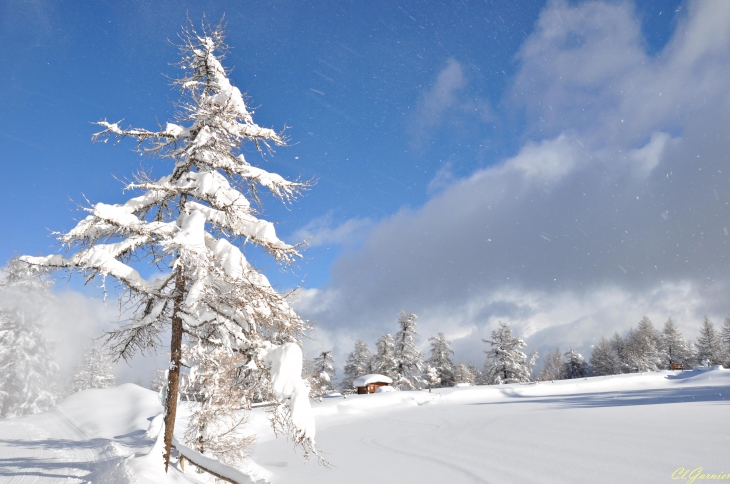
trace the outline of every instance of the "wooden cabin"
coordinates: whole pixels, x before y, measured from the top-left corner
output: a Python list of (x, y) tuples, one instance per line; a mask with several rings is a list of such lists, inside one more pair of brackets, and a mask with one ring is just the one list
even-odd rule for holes
[(358, 378), (353, 381), (353, 385), (357, 390), (357, 394), (364, 394), (375, 393), (378, 388), (392, 384), (392, 379), (384, 375), (376, 374), (368, 374), (370, 375), (365, 375)]

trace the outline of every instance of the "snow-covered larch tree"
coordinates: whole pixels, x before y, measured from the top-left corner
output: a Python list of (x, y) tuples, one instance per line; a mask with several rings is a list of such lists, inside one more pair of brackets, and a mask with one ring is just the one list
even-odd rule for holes
[(724, 321), (722, 327), (720, 331), (720, 337), (722, 345), (722, 351), (724, 358), (722, 363), (725, 368), (730, 368), (730, 316), (727, 316)]
[(335, 369), (333, 356), (331, 351), (322, 351), (312, 362), (312, 368), (308, 380), (310, 387), (310, 396), (313, 398), (319, 398), (334, 392)]
[(357, 378), (369, 374), (373, 371), (372, 367), (373, 361), (373, 355), (367, 343), (363, 339), (358, 339), (355, 344), (354, 350), (348, 355), (344, 369), (345, 376), (342, 382), (342, 387), (343, 391), (351, 392), (353, 388), (353, 381)]
[(395, 342), (391, 334), (386, 333), (376, 342), (376, 352), (373, 357), (372, 370), (373, 373), (385, 375), (393, 379), (394, 381), (397, 380), (397, 368), (398, 364), (396, 358)]
[(697, 340), (698, 357), (701, 361), (708, 360), (710, 365), (720, 365), (724, 360), (724, 358), (721, 338), (714, 326), (707, 316), (705, 316), (698, 335)]
[(454, 383), (458, 383), (474, 385), (476, 382), (475, 376), (472, 372), (467, 365), (460, 361), (456, 366), (454, 372)]
[(691, 367), (688, 362), (689, 352), (683, 336), (681, 332), (670, 317), (665, 323), (660, 340), (659, 353), (662, 359), (661, 367), (665, 369), (670, 369), (672, 364), (684, 363), (688, 370)]
[[(283, 265), (300, 258), (298, 248), (278, 239), (273, 224), (258, 217), (260, 186), (285, 203), (291, 200), (308, 185), (252, 166), (242, 152), (245, 144), (262, 153), (287, 143), (282, 134), (256, 124), (240, 90), (232, 85), (221, 62), (226, 49), (222, 27), (204, 26), (200, 34), (190, 27), (183, 30), (181, 47), (183, 76), (173, 82), (182, 92), (176, 119), (155, 131), (121, 127), (118, 123), (98, 122), (103, 130), (93, 135), (93, 140), (132, 138), (141, 152), (171, 164), (171, 173), (155, 180), (140, 171), (124, 190), (141, 193), (122, 204), (97, 203), (84, 209), (89, 215), (68, 232), (57, 236), (69, 253), (40, 257), (22, 257), (25, 262), (38, 266), (76, 270), (88, 278), (115, 279), (123, 292), (120, 303), (128, 318), (125, 324), (108, 334), (107, 342), (117, 357), (128, 359), (138, 352), (155, 351), (163, 334), (169, 334), (170, 361), (165, 404), (165, 467), (169, 463), (179, 390), (183, 337), (191, 336), (204, 351), (222, 347), (244, 356), (246, 371), (254, 375), (248, 382), (270, 382), (276, 417), (273, 421), (288, 424), (294, 441), (313, 451), (314, 426), (306, 386), (301, 379), (301, 349), (297, 343), (308, 326), (291, 308), (288, 303), (248, 261), (241, 249), (247, 244), (261, 248)], [(139, 272), (161, 271), (146, 279)]]
[(441, 380), (439, 372), (437, 368), (433, 366), (429, 363), (425, 363), (425, 369), (422, 376), (422, 380), (428, 389), (430, 394), (432, 388), (435, 388), (441, 386)]
[(492, 339), (483, 341), (491, 345), (491, 349), (487, 351), (487, 358), (483, 375), (483, 379), (486, 384), (501, 384), (525, 382), (530, 381), (531, 370), (537, 360), (537, 354), (533, 353), (532, 357), (528, 360), (527, 356), (521, 349), (527, 345), (522, 339), (513, 336), (511, 328), (507, 323), (500, 322), (498, 328), (491, 332)]
[(639, 323), (636, 329), (630, 329), (625, 339), (625, 353), (627, 360), (629, 372), (637, 372), (656, 371), (661, 365), (661, 358), (659, 352), (661, 337), (660, 333), (654, 328), (653, 324), (649, 318), (644, 316)]
[(615, 337), (610, 340), (602, 337), (598, 344), (593, 347), (590, 359), (590, 364), (593, 375), (598, 376), (612, 375), (622, 373), (623, 366), (617, 351), (616, 352)]
[(581, 354), (571, 348), (568, 352), (564, 353), (564, 358), (561, 375), (562, 379), (569, 379), (582, 378), (590, 376), (590, 369), (587, 363)]
[(241, 366), (245, 363), (243, 356), (222, 346), (208, 348), (197, 346), (202, 342), (197, 340), (197, 344), (183, 345), (183, 361), (190, 369), (186, 382), (194, 398), (188, 404), (192, 410), (184, 436), (186, 445), (202, 454), (213, 456), (225, 464), (236, 467), (243, 463), (248, 455), (255, 440), (255, 436), (244, 432), (243, 425), (249, 421), (249, 415), (244, 409), (250, 405), (246, 385), (241, 384), (240, 377)]
[(473, 362), (469, 361), (467, 365), (468, 369), (474, 377), (474, 385), (480, 385), (485, 384), (484, 381), (483, 374)]
[(620, 367), (620, 373), (627, 373), (631, 371), (629, 353), (627, 349), (627, 343), (625, 339), (616, 331), (609, 341), (618, 359)]
[(536, 377), (536, 381), (550, 381), (562, 379), (562, 371), (563, 359), (562, 361), (563, 354), (560, 348), (556, 347), (554, 351), (547, 353), (544, 357), (544, 365)]
[(16, 259), (12, 259), (0, 273), (0, 418), (18, 417), (43, 412), (55, 404), (58, 385), (55, 379), (59, 369), (54, 359), (53, 347), (46, 333), (45, 305), (43, 300), (51, 298), (48, 288), (49, 283), (39, 276), (28, 271), (27, 265), (21, 263)]
[(453, 386), (454, 382), (454, 366), (452, 358), (453, 352), (449, 342), (445, 337), (443, 333), (439, 332), (436, 336), (428, 338), (431, 345), (430, 352), (430, 356), (427, 362), (431, 367), (436, 369), (438, 375), (439, 381), (436, 386), (440, 386), (444, 387)]
[(417, 315), (414, 313), (406, 313), (402, 310), (398, 321), (399, 329), (395, 337), (395, 356), (397, 365), (396, 370), (397, 378), (394, 382), (394, 386), (401, 390), (406, 389), (412, 390), (420, 388), (422, 383), (422, 374), (424, 369), (423, 356), (416, 346), (415, 340), (418, 335), (416, 328)]
[(76, 366), (70, 384), (69, 393), (74, 393), (88, 389), (99, 389), (112, 388), (116, 386), (116, 379), (113, 374), (111, 360), (107, 351), (99, 340), (93, 340), (84, 353), (81, 359)]

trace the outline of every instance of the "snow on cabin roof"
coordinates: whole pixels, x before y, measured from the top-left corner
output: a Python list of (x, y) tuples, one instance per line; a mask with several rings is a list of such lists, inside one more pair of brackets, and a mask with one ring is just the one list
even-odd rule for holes
[(371, 383), (385, 383), (390, 384), (394, 381), (389, 377), (384, 375), (378, 374), (370, 374), (359, 377), (353, 381), (353, 386), (358, 387), (365, 386)]

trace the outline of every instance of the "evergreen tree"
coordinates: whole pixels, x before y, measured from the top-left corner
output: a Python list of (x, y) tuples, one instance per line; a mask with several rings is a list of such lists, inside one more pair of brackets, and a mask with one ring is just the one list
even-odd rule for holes
[(450, 342), (446, 340), (444, 334), (440, 332), (436, 336), (428, 338), (431, 344), (430, 357), (427, 362), (431, 367), (435, 368), (439, 377), (439, 382), (436, 386), (446, 387), (454, 385), (454, 367), (452, 359), (453, 351), (450, 345)]
[(99, 389), (112, 388), (116, 386), (116, 379), (112, 372), (111, 360), (108, 353), (99, 341), (93, 341), (85, 351), (81, 360), (77, 364), (71, 382), (69, 392), (70, 394), (89, 389)]
[[(126, 324), (108, 334), (107, 341), (115, 355), (128, 360), (137, 352), (153, 352), (160, 344), (160, 336), (170, 331), (170, 362), (165, 403), (164, 434), (165, 469), (169, 463), (179, 390), (183, 338), (191, 338), (205, 352), (221, 345), (244, 356), (250, 384), (280, 381), (301, 371), (301, 359), (291, 357), (307, 326), (263, 275), (248, 262), (242, 251), (247, 244), (258, 246), (284, 265), (301, 257), (297, 248), (278, 239), (273, 224), (258, 217), (260, 186), (285, 203), (293, 199), (308, 184), (289, 180), (251, 165), (243, 154), (245, 143), (264, 156), (273, 147), (287, 144), (282, 134), (256, 124), (240, 90), (232, 85), (220, 61), (226, 49), (222, 28), (204, 25), (201, 34), (189, 27), (181, 37), (183, 77), (174, 81), (182, 93), (176, 120), (157, 131), (121, 128), (117, 123), (99, 122), (103, 130), (92, 137), (96, 140), (130, 138), (136, 141), (141, 152), (173, 163), (172, 173), (155, 180), (142, 171), (124, 189), (141, 193), (125, 203), (113, 205), (98, 203), (84, 209), (89, 215), (67, 233), (59, 235), (59, 242), (70, 249), (71, 254), (21, 258), (32, 265), (78, 271), (88, 279), (110, 277), (118, 281), (127, 313), (132, 314)], [(313, 452), (313, 421), (303, 383), (299, 380), (273, 386), (270, 398), (278, 402), (272, 424), (287, 424), (294, 442)], [(143, 278), (137, 269), (163, 271), (150, 279)]]
[(537, 381), (550, 381), (562, 379), (563, 360), (562, 362), (562, 352), (558, 346), (556, 349), (545, 356), (543, 369), (539, 372), (536, 378)]
[(320, 355), (315, 358), (312, 363), (312, 370), (308, 379), (310, 386), (310, 396), (313, 398), (321, 398), (322, 396), (330, 394), (334, 392), (335, 369), (333, 357), (331, 351), (323, 351)]
[(456, 367), (454, 373), (454, 383), (467, 383), (472, 385), (476, 385), (476, 377), (472, 372), (469, 367), (462, 362), (459, 362)]
[(671, 369), (671, 364), (676, 364), (683, 363), (688, 369), (691, 368), (688, 361), (689, 353), (686, 343), (682, 334), (670, 317), (666, 322), (662, 332), (660, 343), (659, 353), (662, 359), (661, 369)]
[(348, 355), (344, 369), (345, 377), (342, 382), (342, 389), (349, 392), (353, 390), (353, 381), (358, 377), (369, 374), (373, 371), (373, 355), (367, 343), (361, 339), (357, 339), (354, 350)]
[(501, 384), (525, 382), (530, 381), (531, 371), (537, 357), (535, 352), (529, 362), (526, 355), (521, 349), (526, 346), (522, 339), (513, 336), (509, 324), (500, 322), (498, 328), (491, 332), (492, 340), (482, 340), (491, 345), (491, 349), (487, 353), (484, 372), (484, 381), (488, 384)]
[(421, 376), (424, 369), (422, 354), (418, 350), (415, 343), (415, 339), (418, 334), (416, 331), (416, 322), (417, 316), (413, 313), (406, 313), (401, 311), (398, 323), (400, 328), (395, 337), (395, 348), (396, 370), (397, 378), (394, 383), (395, 387), (402, 390), (407, 389), (411, 390), (421, 388), (422, 384), (422, 380)]
[(708, 360), (710, 366), (721, 364), (724, 360), (722, 348), (722, 341), (720, 336), (707, 316), (705, 316), (698, 335), (697, 341), (698, 357), (701, 361)]
[(590, 368), (582, 356), (571, 348), (568, 352), (564, 353), (565, 358), (563, 362), (561, 375), (562, 379), (569, 379), (582, 378), (590, 376)]
[(377, 374), (381, 374), (389, 377), (396, 381), (398, 377), (397, 371), (398, 363), (396, 357), (395, 342), (393, 338), (390, 334), (385, 334), (380, 338), (376, 344), (376, 353), (373, 358), (372, 371)]
[(616, 348), (616, 337), (619, 335), (616, 333), (610, 342), (603, 336), (598, 344), (594, 346), (590, 359), (590, 365), (592, 370), (592, 374), (596, 376), (611, 375), (622, 373), (623, 366)]

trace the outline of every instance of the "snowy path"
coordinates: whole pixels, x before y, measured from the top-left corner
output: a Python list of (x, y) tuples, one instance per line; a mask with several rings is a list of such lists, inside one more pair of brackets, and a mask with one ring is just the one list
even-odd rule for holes
[[(94, 475), (108, 474), (121, 460), (112, 443), (107, 439), (91, 438), (57, 407), (50, 411), (36, 416), (0, 422), (0, 482), (11, 484), (51, 483), (63, 478), (67, 482), (94, 482)], [(67, 479), (73, 476), (77, 479)]]
[(162, 453), (156, 438), (160, 427), (153, 427), (152, 435), (147, 434), (152, 421), (162, 410), (156, 394), (135, 385), (128, 384), (107, 390), (89, 390), (72, 395), (48, 412), (23, 418), (0, 421), (0, 484), (96, 483), (125, 484), (137, 483), (188, 482), (174, 469), (170, 475), (164, 475), (160, 464)]
[(433, 393), (397, 393), (355, 396), (346, 399), (328, 399), (317, 406), (318, 442), (335, 468), (325, 469), (310, 461), (305, 466), (287, 443), (263, 438), (252, 457), (274, 473), (276, 483), (372, 483), (374, 479), (380, 484), (404, 482), (435, 483), (606, 483), (623, 482), (654, 483), (673, 482), (672, 473), (681, 466), (691, 470), (701, 466), (708, 472), (730, 472), (727, 451), (730, 447), (730, 370), (674, 374), (660, 373), (538, 384), (439, 390)]

